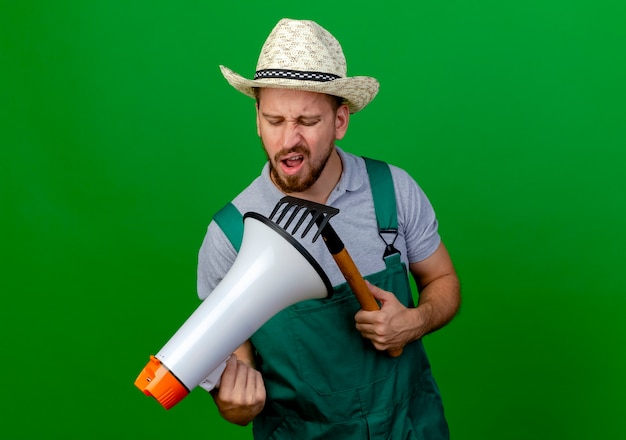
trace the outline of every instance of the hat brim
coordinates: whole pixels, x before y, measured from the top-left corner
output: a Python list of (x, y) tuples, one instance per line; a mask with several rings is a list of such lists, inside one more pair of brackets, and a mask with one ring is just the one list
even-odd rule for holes
[(308, 81), (278, 78), (269, 78), (257, 80), (246, 79), (225, 66), (220, 66), (221, 72), (230, 85), (242, 93), (253, 98), (255, 97), (254, 88), (264, 87), (271, 88), (282, 88), (296, 90), (301, 90), (327, 94), (337, 96), (343, 98), (348, 106), (351, 113), (355, 113), (361, 110), (371, 102), (379, 91), (379, 83), (375, 78), (363, 76), (341, 78), (331, 81), (320, 82), (318, 81)]

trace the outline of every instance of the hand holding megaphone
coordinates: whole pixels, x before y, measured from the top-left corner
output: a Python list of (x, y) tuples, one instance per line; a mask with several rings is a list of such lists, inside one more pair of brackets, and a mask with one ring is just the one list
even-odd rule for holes
[[(135, 381), (135, 385), (145, 394), (152, 396), (166, 409), (170, 409), (198, 385), (210, 392), (218, 383), (230, 355), (276, 313), (300, 301), (325, 298), (332, 294), (332, 286), (323, 270), (310, 254), (293, 236), (310, 215), (311, 219), (302, 232), (303, 239), (315, 224), (318, 229), (313, 238), (314, 243), (320, 235), (364, 310), (377, 310), (379, 306), (341, 241), (329, 223), (330, 218), (338, 213), (339, 209), (292, 197), (283, 197), (268, 218), (252, 211), (244, 215), (244, 231), (240, 250), (233, 265), (225, 277), (160, 351), (149, 362)], [(393, 356), (401, 355), (402, 349), (388, 352)]]

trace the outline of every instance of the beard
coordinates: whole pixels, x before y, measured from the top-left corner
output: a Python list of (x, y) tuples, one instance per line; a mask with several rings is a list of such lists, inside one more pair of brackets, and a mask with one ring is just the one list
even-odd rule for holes
[[(268, 156), (271, 177), (273, 181), (282, 192), (287, 194), (304, 192), (313, 186), (317, 181), (321, 175), (332, 153), (334, 144), (328, 148), (326, 155), (316, 163), (311, 162), (311, 155), (309, 149), (303, 146), (299, 146), (289, 149), (284, 149), (278, 152), (274, 158), (274, 162)], [(278, 163), (281, 156), (293, 152), (301, 154), (306, 162), (310, 164), (310, 169), (303, 175), (297, 175), (281, 176), (272, 163)], [(267, 150), (265, 149), (267, 156)]]

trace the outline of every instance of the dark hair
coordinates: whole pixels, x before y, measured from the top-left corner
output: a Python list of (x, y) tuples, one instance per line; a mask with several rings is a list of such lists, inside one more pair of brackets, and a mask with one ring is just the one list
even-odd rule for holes
[[(332, 107), (333, 111), (337, 111), (338, 108), (342, 105), (346, 103), (345, 99), (341, 97), (333, 95), (327, 94), (325, 95), (328, 97)], [(260, 93), (261, 87), (255, 87), (253, 89), (257, 105), (260, 103)]]

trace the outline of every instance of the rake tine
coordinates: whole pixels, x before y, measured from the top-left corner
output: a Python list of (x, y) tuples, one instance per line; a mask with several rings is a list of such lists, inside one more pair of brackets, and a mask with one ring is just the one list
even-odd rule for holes
[[(283, 206), (283, 210), (280, 213), (277, 219), (274, 220), (276, 224), (280, 224), (288, 213), (290, 212), (292, 206), (288, 204), (285, 204), (285, 206), (281, 205), (282, 208)], [(286, 227), (284, 227), (282, 228), (286, 230)]]
[[(324, 212), (312, 210), (310, 211), (312, 218), (312, 219), (307, 226), (301, 236), (302, 239), (309, 232), (313, 225), (318, 223), (318, 219), (320, 216), (324, 217)], [(318, 228), (318, 230), (314, 236), (312, 242), (315, 242), (319, 236), (321, 232), (321, 228)]]
[[(291, 231), (291, 235), (295, 235), (311, 214), (311, 218), (300, 237), (304, 238), (310, 231), (314, 224), (319, 228), (314, 235), (312, 242), (315, 242), (323, 232), (324, 228), (328, 225), (330, 219), (340, 211), (337, 209), (289, 196), (286, 196), (277, 203), (269, 217), (272, 221), (288, 232), (293, 223), (296, 222)], [(285, 221), (284, 225), (280, 224)], [(296, 219), (299, 215), (299, 219)]]
[(318, 227), (318, 229), (313, 239), (313, 242), (315, 242), (326, 226), (329, 222), (330, 218), (335, 214), (330, 214), (328, 215), (324, 215), (322, 218), (315, 221)]
[[(291, 215), (284, 226), (284, 228), (286, 231), (293, 221), (298, 215), (301, 210), (307, 208), (305, 208), (301, 206), (294, 205), (294, 207), (293, 211)], [(300, 218), (296, 225), (293, 229), (292, 231), (292, 235), (295, 234), (307, 215), (306, 211)], [(285, 209), (285, 212), (289, 210), (291, 208), (290, 207)]]
[(293, 229), (292, 233), (295, 234), (300, 227), (308, 216), (310, 212), (307, 208), (303, 206), (299, 206), (296, 211), (300, 211), (300, 210), (304, 209), (305, 211), (301, 216), (295, 227)]
[(279, 201), (275, 206), (269, 217), (272, 220), (276, 223), (278, 223), (278, 221), (274, 219), (275, 214), (276, 215), (280, 208), (282, 206), (286, 203), (285, 202)]

